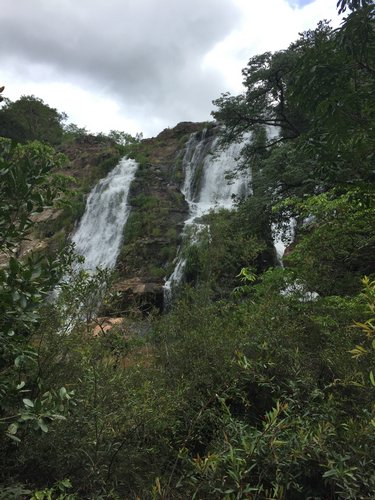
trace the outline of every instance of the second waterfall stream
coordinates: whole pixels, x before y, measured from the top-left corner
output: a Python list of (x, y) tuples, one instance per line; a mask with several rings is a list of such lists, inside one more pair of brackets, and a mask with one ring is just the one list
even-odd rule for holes
[[(189, 206), (189, 215), (185, 222), (182, 239), (187, 240), (189, 232), (193, 240), (183, 241), (182, 245), (194, 243), (194, 239), (199, 235), (199, 230), (207, 226), (200, 224), (199, 219), (210, 212), (223, 208), (233, 210), (236, 198), (249, 196), (251, 190), (250, 186), (251, 178), (249, 171), (238, 171), (238, 158), (245, 143), (234, 143), (225, 149), (219, 149), (218, 139), (217, 135), (208, 135), (206, 129), (199, 134), (192, 134), (186, 145), (182, 164), (184, 175), (184, 183), (181, 190)], [(165, 282), (164, 289), (164, 303), (167, 308), (172, 298), (173, 289), (177, 287), (183, 278), (186, 262), (181, 248), (177, 256), (174, 271)], [(235, 174), (232, 179), (228, 180), (228, 174)]]

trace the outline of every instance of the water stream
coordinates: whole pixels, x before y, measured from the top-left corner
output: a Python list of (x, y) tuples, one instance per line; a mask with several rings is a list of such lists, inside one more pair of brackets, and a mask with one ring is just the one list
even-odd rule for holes
[[(95, 279), (94, 271), (98, 268), (105, 269), (110, 269), (114, 268), (122, 243), (124, 227), (129, 216), (130, 208), (127, 202), (131, 183), (134, 178), (138, 165), (134, 160), (123, 158), (113, 170), (104, 178), (100, 180), (92, 190), (87, 199), (85, 211), (74, 234), (71, 239), (75, 246), (75, 252), (84, 258), (84, 262), (76, 262), (73, 268), (73, 275), (65, 276), (61, 281), (70, 290), (74, 289), (74, 276), (82, 270), (90, 271), (89, 279)], [(102, 301), (104, 288), (95, 284), (88, 296), (82, 297), (74, 296), (74, 307), (69, 311), (66, 305), (62, 304), (66, 315), (59, 333), (70, 333), (78, 321), (88, 321), (94, 317)], [(50, 298), (57, 300), (60, 295), (60, 288), (56, 287)]]
[(93, 271), (98, 267), (110, 269), (114, 267), (121, 247), (123, 230), (129, 216), (130, 210), (127, 203), (130, 186), (137, 169), (137, 163), (132, 159), (123, 158), (115, 168), (104, 178), (100, 180), (91, 192), (87, 200), (86, 209), (77, 229), (72, 238), (77, 254), (82, 255), (85, 259), (82, 265), (84, 269)]
[[(198, 219), (211, 211), (223, 208), (233, 210), (236, 198), (250, 195), (251, 174), (247, 171), (239, 172), (234, 178), (229, 181), (227, 175), (235, 172), (238, 167), (238, 158), (245, 143), (235, 143), (223, 150), (219, 150), (217, 137), (208, 135), (205, 130), (200, 134), (192, 134), (186, 146), (183, 162), (184, 182), (181, 190), (189, 206), (189, 214), (184, 226), (183, 235), (194, 234), (193, 238), (198, 238), (199, 231), (207, 226), (200, 223)], [(174, 289), (182, 280), (186, 261), (182, 254), (181, 248), (177, 256), (174, 270), (164, 284), (164, 302), (166, 306), (170, 303)], [(190, 230), (194, 225), (194, 231)], [(190, 240), (190, 244), (195, 242)]]

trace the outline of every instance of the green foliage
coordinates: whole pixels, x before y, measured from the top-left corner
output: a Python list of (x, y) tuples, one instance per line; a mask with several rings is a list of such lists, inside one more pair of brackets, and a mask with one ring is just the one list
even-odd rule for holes
[[(289, 251), (284, 263), (294, 266), (311, 289), (323, 294), (338, 294), (355, 293), (358, 289), (360, 277), (373, 272), (373, 231), (371, 221), (374, 213), (372, 187), (373, 176), (374, 124), (373, 90), (374, 44), (373, 6), (353, 6), (353, 11), (344, 21), (341, 29), (333, 30), (325, 23), (319, 23), (316, 30), (306, 32), (285, 51), (253, 57), (243, 72), (246, 92), (236, 97), (225, 95), (215, 103), (220, 107), (213, 115), (226, 123), (222, 141), (237, 140), (251, 130), (255, 140), (243, 152), (243, 168), (252, 167), (254, 196), (243, 209), (254, 207), (264, 229), (276, 223), (280, 227), (287, 227), (291, 216), (297, 219), (296, 243)], [(279, 137), (269, 135), (266, 140), (258, 128), (270, 125), (279, 125)], [(271, 209), (277, 203), (278, 210)]]
[[(304, 118), (298, 114), (290, 98), (289, 82), (294, 74), (297, 56), (292, 50), (277, 52), (273, 54), (269, 52), (252, 57), (247, 66), (242, 72), (244, 78), (243, 83), (247, 91), (234, 97), (228, 93), (224, 94), (218, 99), (214, 101), (214, 105), (218, 107), (217, 111), (213, 112), (213, 116), (219, 121), (225, 123), (226, 127), (223, 131), (223, 141), (228, 142), (242, 138), (245, 132), (257, 130), (261, 126), (281, 127), (284, 138), (294, 138), (299, 136), (304, 128)], [(272, 144), (277, 140), (266, 141)]]
[[(242, 498), (370, 498), (375, 484), (373, 442), (373, 384), (372, 313), (369, 320), (359, 290), (360, 276), (373, 273), (374, 236), (373, 231), (373, 103), (370, 97), (373, 89), (373, 19), (370, 7), (363, 6), (348, 17), (339, 30), (333, 31), (324, 22), (314, 31), (306, 32), (287, 51), (253, 57), (243, 73), (246, 92), (239, 96), (225, 95), (215, 102), (219, 107), (214, 116), (225, 124), (223, 142), (238, 140), (248, 131), (253, 132), (254, 143), (244, 151), (243, 169), (252, 166), (254, 197), (241, 205), (226, 228), (224, 214), (210, 217), (210, 233), (201, 230), (194, 244), (185, 251), (187, 277), (199, 287), (195, 292), (188, 288), (167, 318), (162, 322), (159, 336), (161, 357), (172, 379), (184, 381), (191, 412), (188, 438), (182, 439), (176, 466), (167, 479), (157, 477), (153, 491), (154, 497)], [(239, 235), (254, 236), (269, 245), (271, 222), (286, 226), (291, 216), (297, 220), (296, 240), (284, 261), (291, 269), (264, 270), (257, 259), (244, 261), (235, 273), (250, 265), (257, 269), (257, 279), (246, 270), (242, 272), (244, 283), (236, 289), (233, 299), (212, 303), (215, 296), (205, 284), (229, 270), (219, 288), (234, 274), (229, 256), (240, 265), (239, 250)], [(278, 125), (280, 137), (265, 136), (263, 126)], [(353, 334), (353, 321), (369, 339)], [(371, 297), (371, 287), (368, 279), (366, 296)]]
[(89, 329), (97, 314), (98, 310), (103, 303), (109, 303), (112, 298), (109, 289), (113, 280), (113, 275), (110, 270), (98, 268), (94, 273), (85, 270), (74, 264), (67, 269), (65, 277), (59, 281), (57, 287), (59, 295), (56, 300), (56, 316), (60, 318), (61, 324), (59, 328), (60, 334), (68, 334), (77, 323), (83, 324)]
[(70, 123), (64, 126), (63, 142), (68, 142), (73, 141), (77, 139), (81, 139), (87, 136), (88, 134), (88, 130), (84, 127), (80, 127), (73, 123)]
[(346, 8), (349, 8), (351, 11), (366, 7), (369, 5), (371, 5), (371, 1), (367, 0), (340, 0), (337, 2), (337, 6), (339, 14), (340, 14), (346, 11)]
[(131, 199), (132, 205), (136, 208), (130, 215), (129, 220), (125, 228), (125, 239), (127, 243), (131, 243), (140, 236), (147, 237), (158, 237), (160, 234), (155, 233), (159, 228), (164, 216), (167, 212), (167, 208), (162, 204), (162, 200), (155, 196), (146, 195), (142, 193)]
[(373, 272), (372, 256), (375, 249), (375, 237), (373, 228), (374, 206), (374, 196), (370, 188), (363, 186), (346, 190), (341, 189), (331, 190), (321, 194), (309, 197), (304, 200), (292, 199), (286, 199), (280, 206), (290, 211), (302, 222), (297, 237), (297, 243), (290, 254), (285, 260), (288, 265), (295, 266), (300, 276), (307, 281), (310, 288), (325, 295), (329, 294), (352, 293), (359, 290), (360, 277)]
[[(303, 183), (311, 188), (329, 186), (345, 182), (362, 182), (371, 179), (374, 143), (373, 124), (374, 114), (373, 101), (370, 97), (373, 91), (374, 46), (373, 9), (368, 7), (350, 15), (340, 30), (333, 30), (325, 23), (320, 23), (316, 30), (306, 32), (284, 52), (268, 53), (252, 58), (243, 72), (246, 92), (237, 96), (224, 95), (214, 103), (220, 108), (213, 115), (227, 126), (222, 137), (224, 142), (240, 139), (244, 133), (251, 131), (255, 133), (261, 126), (275, 125), (279, 127), (279, 137), (270, 136), (265, 145), (254, 144), (245, 151), (247, 158), (257, 160), (252, 171), (262, 168), (262, 176), (276, 183), (277, 195), (289, 188), (298, 188)], [(269, 168), (277, 165), (277, 157), (272, 161), (274, 154), (278, 156), (279, 178), (274, 180)], [(276, 196), (272, 184), (262, 188)], [(289, 173), (287, 178), (283, 178), (286, 167)], [(255, 178), (254, 193), (259, 189)], [(259, 164), (259, 153), (264, 158)], [(281, 156), (286, 150), (285, 159)]]
[(75, 495), (71, 495), (65, 492), (72, 487), (71, 483), (69, 479), (64, 479), (66, 480), (59, 481), (54, 487), (41, 490), (34, 491), (30, 499), (31, 500), (74, 500), (77, 498)]
[(31, 215), (36, 212), (41, 212), (45, 206), (50, 206), (60, 187), (53, 184), (53, 178), (47, 178), (47, 174), (53, 166), (60, 166), (64, 160), (63, 155), (58, 155), (49, 147), (37, 142), (31, 143), (25, 146), (14, 146), (10, 140), (2, 138), (0, 144), (0, 194), (1, 198), (0, 215), (0, 246), (2, 250), (11, 250), (20, 240), (24, 238), (32, 223)]
[[(363, 336), (361, 343), (356, 345), (350, 352), (353, 358), (358, 359), (362, 358), (364, 356), (368, 356), (373, 359), (374, 358), (375, 342), (374, 338), (375, 332), (375, 281), (371, 281), (367, 276), (362, 281), (364, 288), (362, 296), (367, 306), (367, 312), (370, 317), (364, 321), (360, 322), (355, 322), (354, 326), (362, 332)], [(369, 380), (374, 391), (375, 386), (375, 370), (373, 364), (369, 373)], [(372, 418), (371, 423), (375, 428), (375, 418)]]
[(40, 99), (32, 95), (30, 96), (23, 96), (15, 102), (7, 100), (0, 111), (0, 136), (8, 137), (18, 142), (24, 142), (38, 140), (51, 144), (59, 144), (62, 138), (63, 132), (62, 122), (66, 119), (66, 115), (47, 105)]
[[(54, 198), (61, 188), (61, 179), (54, 179), (47, 176), (52, 167), (59, 164), (62, 159), (60, 155), (56, 155), (51, 148), (36, 142), (23, 146), (19, 145), (15, 146), (8, 140), (2, 138), (0, 160), (0, 196), (1, 200), (0, 233), (0, 250), (5, 263), (0, 272), (0, 336), (1, 340), (0, 361), (0, 426), (13, 441), (19, 441), (17, 435), (19, 428), (30, 422), (45, 433), (48, 429), (47, 422), (59, 418), (53, 394), (47, 390), (37, 375), (38, 358), (31, 341), (32, 336), (37, 329), (39, 321), (39, 309), (71, 258), (71, 252), (66, 250), (65, 255), (51, 259), (41, 256), (30, 256), (23, 261), (17, 259), (17, 251), (20, 244), (26, 237), (33, 224), (33, 213), (42, 211), (45, 206), (52, 203)], [(66, 399), (71, 399), (67, 392)]]
[[(33, 432), (25, 433), (17, 449), (17, 456), (12, 452), (8, 458), (7, 474), (24, 481), (29, 481), (46, 495), (52, 489), (52, 498), (59, 493), (54, 483), (62, 477), (69, 477), (78, 498), (123, 498), (135, 496), (135, 491), (151, 481), (146, 478), (159, 474), (165, 463), (172, 459), (170, 450), (173, 437), (168, 436), (172, 416), (177, 407), (176, 391), (167, 391), (159, 370), (155, 366), (145, 340), (135, 335), (139, 326), (128, 321), (108, 331), (102, 326), (93, 336), (93, 328), (100, 325), (100, 321), (87, 322), (83, 325), (77, 322), (68, 335), (56, 335), (56, 329), (62, 332), (66, 325), (66, 316), (76, 309), (76, 291), (87, 287), (87, 277), (80, 276), (77, 283), (71, 283), (73, 290), (65, 289), (60, 295), (58, 303), (46, 305), (41, 313), (42, 319), (38, 341), (39, 375), (45, 383), (55, 390), (63, 379), (66, 387), (75, 392), (75, 405), (70, 405), (67, 418), (55, 423), (42, 439)], [(80, 304), (80, 312), (82, 317), (90, 320), (91, 304)], [(93, 277), (88, 283), (90, 287), (95, 281)], [(7, 478), (4, 469), (1, 479)]]
[(115, 130), (111, 130), (108, 135), (108, 137), (114, 141), (117, 144), (121, 146), (126, 146), (131, 144), (135, 144), (139, 143), (142, 139), (143, 136), (142, 133), (137, 133), (135, 137), (134, 137), (130, 134), (123, 131)]
[(267, 256), (267, 245), (263, 236), (256, 226), (246, 225), (248, 212), (242, 208), (237, 212), (231, 212), (224, 209), (216, 213), (212, 213), (204, 217), (203, 221), (205, 225), (200, 224), (191, 226), (191, 233), (186, 236), (187, 241), (193, 241), (183, 250), (182, 255), (186, 260), (184, 276), (187, 283), (200, 285), (210, 283), (217, 294), (221, 296), (225, 295), (232, 291), (236, 283), (236, 275), (244, 268), (250, 266), (260, 270), (273, 260)]
[(348, 352), (353, 342), (351, 323), (353, 319), (363, 317), (364, 309), (360, 300), (334, 297), (325, 299), (305, 300), (299, 288), (287, 294), (279, 293), (295, 279), (290, 272), (278, 269), (264, 274), (259, 284), (252, 287), (249, 299), (236, 303), (222, 302), (213, 304), (207, 291), (189, 292), (162, 323), (158, 332), (159, 349), (169, 377), (175, 384), (179, 380), (187, 388), (184, 410), (190, 425), (187, 437), (181, 438), (176, 475), (168, 480), (158, 479), (160, 497), (245, 498), (250, 494), (272, 498), (288, 498), (325, 497), (332, 489), (341, 498), (366, 497), (374, 486), (372, 439), (369, 435), (373, 398), (362, 384), (371, 365), (370, 360), (359, 367), (352, 363)]

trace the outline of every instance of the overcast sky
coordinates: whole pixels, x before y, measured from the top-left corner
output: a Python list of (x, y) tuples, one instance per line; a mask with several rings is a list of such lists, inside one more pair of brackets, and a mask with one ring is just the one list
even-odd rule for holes
[(14, 101), (22, 95), (33, 94), (69, 116), (69, 121), (95, 132), (117, 129), (132, 133), (143, 132), (145, 136), (154, 136), (166, 127), (172, 127), (181, 121), (204, 121), (209, 119), (213, 107), (211, 101), (226, 91), (241, 92), (241, 70), (252, 55), (282, 49), (297, 38), (299, 32), (314, 28), (320, 19), (331, 19), (336, 27), (339, 22), (336, 12), (336, 0), (0, 0), (0, 85), (6, 85), (4, 95)]

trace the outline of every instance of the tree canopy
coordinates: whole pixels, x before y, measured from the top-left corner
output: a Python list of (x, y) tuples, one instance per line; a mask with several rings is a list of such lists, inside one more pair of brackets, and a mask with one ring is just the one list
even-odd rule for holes
[(42, 99), (32, 96), (23, 96), (14, 103), (6, 99), (0, 111), (0, 136), (8, 137), (19, 142), (23, 143), (28, 141), (39, 140), (49, 144), (60, 144), (63, 133), (63, 123), (67, 116), (44, 103)]

